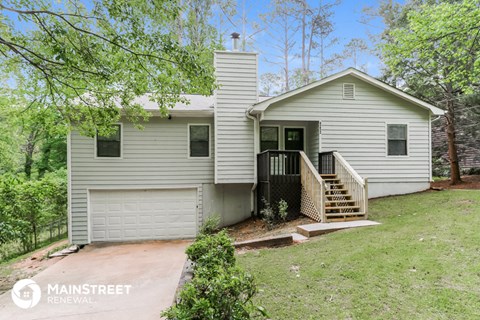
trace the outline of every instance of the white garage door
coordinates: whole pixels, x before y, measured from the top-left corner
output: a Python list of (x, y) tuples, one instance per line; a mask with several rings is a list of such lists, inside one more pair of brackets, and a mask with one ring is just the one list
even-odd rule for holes
[(170, 239), (191, 238), (196, 235), (196, 203), (197, 193), (195, 189), (171, 189), (167, 190), (90, 190), (90, 201), (91, 241), (118, 241), (152, 239)]

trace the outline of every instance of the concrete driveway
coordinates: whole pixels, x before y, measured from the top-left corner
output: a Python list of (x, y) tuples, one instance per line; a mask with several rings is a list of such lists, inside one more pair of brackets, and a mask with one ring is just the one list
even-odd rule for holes
[(0, 297), (0, 319), (116, 319), (159, 319), (161, 311), (172, 304), (186, 257), (184, 253), (189, 241), (149, 241), (138, 243), (108, 244), (89, 245), (79, 252), (66, 257), (52, 266), (33, 277), (38, 287), (27, 286), (26, 293), (22, 289), (21, 294), (31, 295), (21, 298), (29, 302), (34, 301), (35, 289), (41, 289), (41, 298), (37, 305), (24, 310), (13, 303), (10, 290)]

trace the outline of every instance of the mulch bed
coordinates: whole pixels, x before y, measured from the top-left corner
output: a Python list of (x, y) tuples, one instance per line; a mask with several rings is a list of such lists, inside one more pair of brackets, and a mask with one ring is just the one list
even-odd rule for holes
[(317, 222), (305, 216), (300, 216), (293, 220), (280, 224), (273, 229), (269, 230), (266, 225), (261, 219), (255, 218), (251, 218), (235, 225), (228, 227), (228, 232), (230, 236), (236, 241), (243, 241), (267, 237), (282, 235), (291, 233), (296, 232), (296, 227), (299, 225), (314, 223)]
[(435, 188), (450, 189), (476, 189), (476, 190), (480, 189), (480, 175), (473, 175), (469, 176), (463, 176), (462, 178), (462, 182), (459, 184), (455, 185), (451, 185), (450, 183), (450, 179), (434, 182), (431, 183), (431, 187)]

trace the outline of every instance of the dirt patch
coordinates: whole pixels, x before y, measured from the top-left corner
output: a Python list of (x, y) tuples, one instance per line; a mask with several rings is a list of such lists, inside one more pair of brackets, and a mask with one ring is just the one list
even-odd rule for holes
[(450, 189), (470, 189), (479, 190), (480, 188), (480, 175), (473, 175), (469, 176), (463, 176), (462, 179), (462, 183), (455, 185), (450, 185), (450, 179), (435, 182), (431, 183), (431, 187), (437, 188)]
[(51, 254), (58, 249), (68, 245), (68, 240), (65, 239), (54, 243), (48, 246), (33, 252), (28, 255), (27, 257), (12, 263), (2, 263), (0, 266), (0, 295), (11, 289), (18, 280), (32, 277), (41, 271), (61, 260), (64, 257), (48, 258), (49, 251)]
[(298, 225), (315, 223), (317, 222), (305, 216), (301, 216), (297, 218), (297, 219), (280, 224), (276, 228), (269, 230), (266, 225), (263, 221), (257, 218), (251, 218), (247, 220), (227, 228), (229, 235), (236, 241), (243, 241), (267, 237), (288, 234), (295, 232)]

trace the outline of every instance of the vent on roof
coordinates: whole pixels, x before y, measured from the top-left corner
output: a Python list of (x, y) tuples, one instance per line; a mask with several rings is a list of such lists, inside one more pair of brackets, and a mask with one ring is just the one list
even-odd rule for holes
[(355, 84), (349, 83), (344, 83), (343, 86), (343, 99), (355, 99)]

